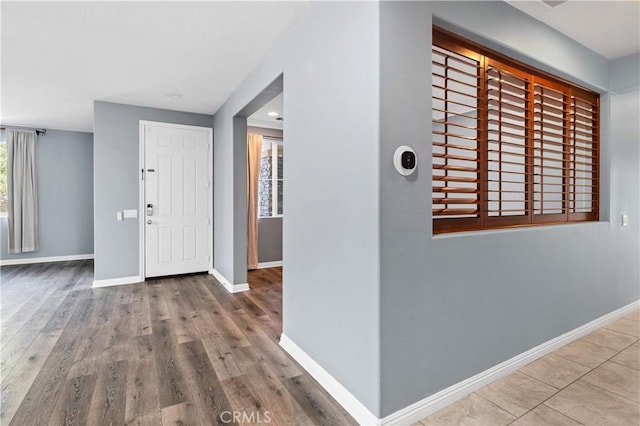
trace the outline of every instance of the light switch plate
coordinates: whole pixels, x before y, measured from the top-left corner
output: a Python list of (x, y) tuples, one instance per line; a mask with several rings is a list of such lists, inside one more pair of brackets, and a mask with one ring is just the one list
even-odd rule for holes
[(117, 211), (116, 214), (117, 221), (122, 221), (123, 219), (123, 215), (121, 211)]
[(137, 218), (137, 210), (124, 210), (123, 213), (124, 213), (124, 217), (125, 219), (130, 218)]
[(627, 214), (623, 214), (622, 217), (622, 226), (628, 226), (629, 224), (629, 216)]

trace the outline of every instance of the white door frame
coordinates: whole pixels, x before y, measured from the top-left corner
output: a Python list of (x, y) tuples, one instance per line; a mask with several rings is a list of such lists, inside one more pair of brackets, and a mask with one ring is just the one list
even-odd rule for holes
[(208, 244), (209, 270), (213, 270), (213, 258), (212, 254), (213, 242), (213, 214), (212, 210), (213, 190), (213, 129), (205, 127), (159, 122), (144, 120), (139, 120), (139, 165), (138, 169), (140, 174), (139, 179), (139, 274), (143, 282), (146, 278), (145, 269), (145, 258), (146, 248), (145, 225), (146, 217), (144, 172), (141, 171), (145, 168), (145, 126), (150, 125), (160, 127), (165, 127), (189, 130), (203, 130), (207, 131), (208, 139), (208, 189), (208, 213), (209, 217), (208, 230)]

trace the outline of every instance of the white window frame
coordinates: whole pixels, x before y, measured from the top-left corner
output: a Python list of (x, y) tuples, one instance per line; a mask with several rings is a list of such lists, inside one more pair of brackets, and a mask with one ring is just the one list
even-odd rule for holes
[(271, 216), (260, 216), (260, 208), (258, 208), (258, 219), (282, 218), (284, 214), (277, 214), (279, 205), (278, 206), (277, 188), (279, 167), (278, 160), (278, 145), (283, 146), (283, 140), (272, 138), (264, 136), (263, 139), (263, 151), (265, 144), (271, 144), (271, 156), (272, 174), (271, 178), (272, 182), (272, 188), (271, 199), (272, 203)]

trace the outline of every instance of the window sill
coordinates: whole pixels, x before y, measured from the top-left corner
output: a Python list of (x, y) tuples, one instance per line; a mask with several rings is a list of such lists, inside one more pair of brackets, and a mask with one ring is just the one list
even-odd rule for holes
[(540, 232), (552, 230), (556, 230), (558, 231), (580, 227), (608, 227), (611, 225), (609, 221), (590, 221), (554, 224), (545, 224), (521, 226), (516, 226), (500, 228), (472, 231), (451, 232), (432, 235), (432, 240), (437, 240), (462, 237), (468, 237), (483, 236), (507, 233)]
[(277, 215), (273, 216), (267, 216), (263, 217), (259, 216), (258, 219), (282, 219), (283, 217), (283, 215)]

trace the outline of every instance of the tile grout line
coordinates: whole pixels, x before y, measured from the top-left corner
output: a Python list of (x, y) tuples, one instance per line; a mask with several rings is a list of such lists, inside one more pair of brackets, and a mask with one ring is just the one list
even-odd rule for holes
[[(583, 364), (579, 362), (565, 357), (560, 354), (556, 354), (557, 351), (570, 344), (580, 340), (584, 340), (584, 337), (559, 348), (551, 353), (566, 360), (571, 361), (580, 365), (590, 368), (594, 369), (600, 366), (600, 364), (593, 368), (588, 365)], [(616, 356), (620, 353), (628, 349), (632, 346), (640, 342), (640, 338), (619, 351), (610, 358), (604, 361), (605, 362)], [(585, 342), (607, 349), (615, 351), (617, 350), (600, 344), (585, 340)]]
[[(539, 406), (544, 405), (544, 407), (549, 409), (576, 422), (578, 424), (583, 426), (587, 426), (585, 424), (564, 413), (561, 412), (553, 408), (543, 404), (544, 400), (543, 402), (537, 405), (530, 410), (523, 414), (522, 416), (518, 417), (511, 422), (506, 425), (507, 426), (511, 425), (515, 422), (523, 417), (536, 408), (541, 407)], [(552, 395), (553, 396), (560, 392), (559, 391)]]
[[(636, 339), (640, 339), (640, 336), (634, 335), (627, 332), (615, 329), (609, 328), (608, 325), (603, 327), (601, 327), (610, 331), (611, 331), (635, 338)], [(616, 322), (620, 320), (620, 319), (624, 319), (624, 316), (623, 318), (619, 318)], [(635, 321), (629, 320), (627, 321), (631, 321), (635, 323)]]
[[(587, 375), (607, 362), (611, 359), (635, 344), (637, 342), (634, 342), (619, 351), (593, 368), (566, 385), (562, 388), (557, 390), (553, 395), (551, 395), (532, 408), (526, 412), (521, 416), (517, 418), (519, 418), (527, 414), (531, 411), (543, 404), (547, 401), (555, 396), (563, 390), (567, 389), (567, 388), (575, 383)], [(596, 387), (606, 392), (609, 392), (615, 395), (623, 398), (636, 404), (639, 402), (633, 401), (614, 392), (609, 391), (596, 385), (591, 385)], [(581, 424), (583, 424), (580, 422), (568, 415), (552, 408), (546, 405), (544, 406), (554, 410), (562, 414), (576, 421)], [(515, 370), (528, 376), (535, 380), (540, 381), (519, 370)], [(554, 387), (548, 383), (542, 382), (548, 385)], [(554, 354), (555, 350), (554, 352), (546, 355)], [(561, 357), (565, 360), (567, 358)], [(605, 347), (600, 345), (598, 346)], [(610, 349), (614, 350), (611, 348), (607, 348)], [(582, 365), (582, 364), (576, 363)], [(561, 355), (556, 355), (559, 356)], [(568, 360), (571, 361), (573, 360)], [(584, 366), (587, 367), (589, 366)]]
[[(559, 389), (552, 385), (541, 380), (531, 376), (519, 369), (511, 373), (512, 374), (516, 373), (516, 372), (524, 375), (531, 379), (544, 385), (552, 387), (556, 390), (553, 394), (543, 401), (525, 412), (522, 415), (518, 416), (515, 414), (502, 407), (490, 400), (477, 393), (477, 391), (472, 393), (476, 393), (479, 396), (491, 403), (497, 406), (501, 409), (517, 417), (512, 421), (514, 421), (521, 417), (525, 415), (530, 411), (531, 411), (543, 403), (543, 402), (559, 393), (563, 389)], [(493, 382), (485, 386), (490, 386)], [(482, 389), (481, 387), (478, 391)]]
[[(631, 369), (637, 371), (640, 375), (640, 370), (628, 366), (615, 361), (616, 360), (610, 359), (609, 361), (617, 365)], [(615, 358), (618, 355), (621, 353), (614, 355), (615, 356), (611, 358)], [(629, 349), (628, 347), (627, 349)]]
[[(611, 361), (617, 365), (625, 366), (611, 360), (615, 357), (632, 346), (640, 342), (640, 338), (621, 331), (610, 329), (605, 326), (599, 328), (623, 334), (627, 336), (634, 337), (636, 340), (623, 348), (619, 350), (604, 346), (600, 344), (585, 340), (587, 342), (598, 346), (604, 348), (615, 351), (614, 354), (596, 366), (592, 367), (564, 357), (556, 353), (560, 348), (544, 356), (553, 354), (563, 359), (590, 369), (565, 386), (559, 389), (552, 385), (529, 375), (519, 369), (516, 371), (540, 383), (550, 386), (556, 390), (555, 392), (527, 411), (520, 416), (518, 416), (478, 393), (479, 390), (472, 393), (498, 408), (516, 417), (506, 425), (510, 425), (549, 400), (565, 389), (572, 385), (587, 375), (607, 362)], [(620, 397), (637, 404), (639, 403), (630, 399), (596, 385), (592, 385), (603, 391)], [(576, 419), (545, 404), (545, 407), (571, 419), (582, 425), (585, 425)], [(631, 320), (637, 323), (638, 321)], [(584, 339), (585, 336), (580, 339)]]
[(515, 414), (502, 407), (496, 403), (477, 393), (478, 392), (473, 392), (469, 395), (474, 394), (483, 399), (499, 409), (515, 417), (509, 424), (518, 419), (519, 417)]
[[(640, 406), (640, 402), (632, 400), (625, 396), (621, 395), (614, 391), (605, 389), (595, 384), (590, 383), (586, 382), (590, 385), (598, 388), (606, 392), (608, 392), (624, 399)], [(621, 365), (609, 360), (608, 360), (598, 366), (597, 368), (607, 362), (611, 362), (617, 365)], [(630, 367), (623, 366), (622, 367), (628, 368)], [(630, 369), (636, 371), (638, 370), (632, 369)], [(594, 370), (591, 370), (588, 374)]]
[[(544, 403), (547, 400), (558, 394), (562, 389), (559, 389), (543, 381), (531, 376), (519, 369), (515, 371), (528, 377), (533, 380), (543, 384), (551, 387), (555, 389), (555, 392), (551, 395), (521, 415), (516, 417), (513, 421), (508, 424), (509, 425), (527, 414)], [(583, 423), (577, 422), (581, 424)], [(558, 410), (553, 410), (556, 411)]]

